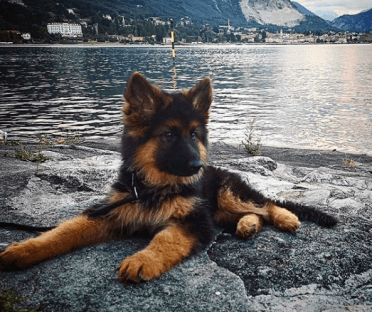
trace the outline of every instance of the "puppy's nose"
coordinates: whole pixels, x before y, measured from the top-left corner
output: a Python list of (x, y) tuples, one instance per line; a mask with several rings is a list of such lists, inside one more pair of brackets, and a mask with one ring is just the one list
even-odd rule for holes
[(203, 165), (203, 163), (198, 159), (193, 159), (195, 160), (190, 160), (188, 164), (189, 167), (191, 171), (195, 172), (195, 173), (199, 171)]

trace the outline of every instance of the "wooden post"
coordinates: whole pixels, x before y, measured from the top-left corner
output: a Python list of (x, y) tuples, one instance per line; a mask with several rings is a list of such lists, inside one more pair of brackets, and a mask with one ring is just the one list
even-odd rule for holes
[(170, 22), (171, 28), (171, 36), (172, 48), (172, 52), (173, 64), (175, 61), (175, 50), (174, 46), (175, 38), (173, 26), (173, 21), (171, 18)]

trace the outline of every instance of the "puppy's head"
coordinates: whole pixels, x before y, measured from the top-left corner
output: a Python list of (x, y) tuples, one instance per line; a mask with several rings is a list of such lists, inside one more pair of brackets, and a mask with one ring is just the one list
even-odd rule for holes
[(209, 111), (212, 101), (212, 87), (209, 77), (203, 80), (194, 87), (182, 92), (171, 94), (151, 85), (142, 75), (136, 72), (129, 79), (124, 96), (126, 102), (123, 108), (123, 120), (125, 127), (125, 137), (132, 142), (135, 149), (130, 165), (137, 172), (149, 183), (153, 185), (180, 184), (191, 183), (200, 178), (207, 159), (207, 125), (209, 118)]

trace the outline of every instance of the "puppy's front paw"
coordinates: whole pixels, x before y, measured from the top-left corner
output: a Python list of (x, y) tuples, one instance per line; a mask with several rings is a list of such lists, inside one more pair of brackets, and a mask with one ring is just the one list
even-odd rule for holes
[(0, 255), (0, 270), (5, 271), (11, 271), (15, 270), (24, 269), (32, 265), (31, 261), (32, 259), (32, 254), (27, 246), (23, 243), (14, 243), (6, 248)]
[(150, 251), (143, 250), (130, 257), (126, 258), (120, 265), (118, 271), (119, 281), (126, 283), (135, 282), (133, 283), (138, 283), (142, 281), (148, 281), (154, 278), (159, 276), (166, 271), (166, 267), (161, 259), (158, 259), (154, 253)]

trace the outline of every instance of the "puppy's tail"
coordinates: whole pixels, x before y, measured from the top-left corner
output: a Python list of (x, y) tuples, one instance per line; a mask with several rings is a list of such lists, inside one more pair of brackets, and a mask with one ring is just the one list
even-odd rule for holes
[(313, 222), (325, 227), (331, 227), (335, 226), (338, 222), (338, 220), (332, 216), (326, 213), (312, 207), (300, 204), (284, 201), (274, 201), (274, 204), (279, 206), (285, 208), (293, 213), (298, 217), (300, 221), (308, 221)]

